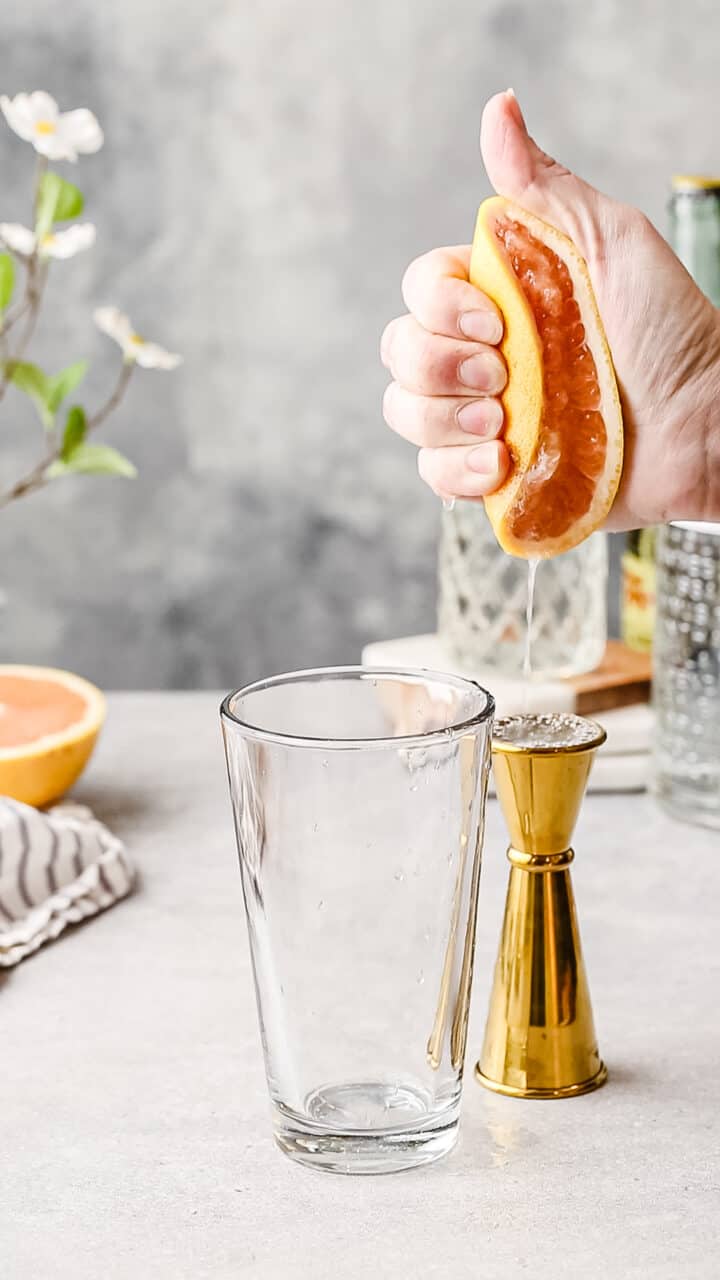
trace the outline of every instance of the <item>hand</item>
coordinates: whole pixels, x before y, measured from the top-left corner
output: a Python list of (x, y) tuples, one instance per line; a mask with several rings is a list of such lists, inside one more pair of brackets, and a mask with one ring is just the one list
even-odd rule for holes
[[(497, 191), (569, 235), (586, 260), (615, 365), (625, 423), (625, 466), (608, 527), (625, 530), (675, 519), (720, 519), (720, 316), (646, 217), (635, 208), (610, 200), (543, 153), (528, 135), (517, 101), (510, 90), (491, 99), (482, 115), (481, 148), (488, 175)], [(388, 425), (420, 448), (418, 463), (421, 476), (439, 496), (480, 499), (501, 486), (510, 462), (502, 437), (502, 407), (500, 397), (507, 373), (497, 346), (502, 336), (502, 319), (493, 302), (468, 282), (470, 246), (434, 250), (411, 263), (403, 282), (403, 296), (410, 313), (389, 323), (382, 337), (382, 359), (395, 379), (386, 390), (383, 409)]]

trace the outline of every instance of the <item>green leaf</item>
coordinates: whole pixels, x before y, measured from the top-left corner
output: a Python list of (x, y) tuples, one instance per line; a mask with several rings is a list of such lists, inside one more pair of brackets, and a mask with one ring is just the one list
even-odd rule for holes
[(87, 369), (87, 361), (83, 360), (75, 363), (62, 370), (57, 374), (46, 378), (47, 395), (46, 402), (48, 411), (54, 415), (67, 395), (76, 388), (84, 376)]
[(61, 460), (66, 463), (70, 461), (73, 455), (84, 440), (87, 429), (86, 414), (81, 406), (72, 406), (68, 412), (64, 429), (61, 453)]
[(9, 380), (31, 398), (38, 411), (44, 426), (48, 429), (53, 426), (54, 414), (48, 407), (49, 389), (49, 381), (41, 369), (32, 363), (24, 362), (8, 362), (6, 369)]
[(11, 300), (14, 286), (15, 273), (14, 262), (10, 254), (6, 253), (0, 253), (0, 311), (5, 310)]
[(36, 365), (26, 362), (10, 362), (6, 364), (7, 376), (15, 385), (32, 399), (47, 430), (54, 426), (55, 415), (65, 397), (79, 384), (87, 369), (87, 361), (76, 362), (54, 376), (48, 376)]
[(60, 187), (54, 215), (54, 221), (65, 221), (76, 218), (82, 213), (84, 206), (84, 197), (79, 188), (65, 179), (60, 178)]
[(54, 222), (67, 220), (76, 217), (82, 212), (84, 205), (83, 195), (77, 187), (49, 170), (43, 176), (39, 185), (36, 212), (36, 234), (39, 240), (49, 232)]
[(137, 470), (131, 462), (111, 446), (80, 443), (73, 451), (66, 461), (60, 460), (49, 467), (46, 474), (49, 478), (70, 473), (115, 475), (131, 478), (137, 475)]

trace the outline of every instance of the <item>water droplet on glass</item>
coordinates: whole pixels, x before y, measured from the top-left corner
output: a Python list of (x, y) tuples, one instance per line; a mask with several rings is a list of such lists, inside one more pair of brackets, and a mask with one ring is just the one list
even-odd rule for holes
[(442, 499), (442, 504), (443, 510), (450, 512), (454, 510), (456, 505), (456, 497), (447, 497)]
[(417, 976), (417, 981), (418, 985), (423, 985), (425, 981), (424, 971), (420, 970)]
[(325, 903), (322, 899), (318, 901), (317, 908), (319, 910), (324, 910), (325, 908)]
[(394, 879), (398, 882), (402, 882), (405, 877), (404, 873), (400, 868), (394, 874)]
[(313, 834), (317, 834), (319, 827), (317, 823), (314, 823), (312, 829)]
[(323, 768), (327, 768), (328, 766), (328, 760), (324, 758), (321, 762), (322, 769)]
[(414, 784), (410, 786), (410, 792), (415, 793), (418, 789), (418, 784)]

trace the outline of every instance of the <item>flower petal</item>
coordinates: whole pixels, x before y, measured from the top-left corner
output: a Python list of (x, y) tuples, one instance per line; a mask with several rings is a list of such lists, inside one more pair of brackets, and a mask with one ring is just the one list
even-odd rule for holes
[(41, 256), (59, 259), (67, 259), (84, 250), (90, 248), (96, 241), (96, 229), (93, 223), (84, 224), (75, 224), (64, 229), (47, 235), (41, 240), (40, 247)]
[(5, 95), (0, 98), (0, 108), (10, 128), (24, 140), (33, 141), (35, 134), (35, 117), (33, 112), (29, 95), (25, 93), (19, 93), (12, 99)]
[(36, 237), (32, 230), (20, 224), (2, 223), (0, 227), (0, 240), (11, 250), (22, 255), (30, 256), (35, 251)]
[(56, 123), (59, 116), (59, 110), (57, 102), (51, 95), (44, 91), (35, 91), (28, 95), (17, 95), (15, 102), (20, 98), (26, 98), (34, 125), (41, 121)]
[(133, 334), (132, 326), (128, 316), (115, 307), (104, 307), (94, 310), (94, 320), (99, 330), (113, 339), (125, 350), (130, 342)]
[(134, 352), (136, 361), (139, 366), (148, 369), (172, 370), (182, 362), (182, 358), (179, 354), (171, 353), (156, 344), (148, 342), (142, 342), (135, 347)]
[(60, 133), (36, 133), (32, 140), (35, 151), (53, 161), (61, 160), (77, 161), (77, 154), (67, 143)]
[(62, 113), (59, 117), (57, 129), (58, 135), (63, 141), (68, 149), (76, 154), (91, 154), (97, 152), (103, 145), (104, 137), (98, 121), (92, 112), (85, 108), (81, 108), (68, 112)]

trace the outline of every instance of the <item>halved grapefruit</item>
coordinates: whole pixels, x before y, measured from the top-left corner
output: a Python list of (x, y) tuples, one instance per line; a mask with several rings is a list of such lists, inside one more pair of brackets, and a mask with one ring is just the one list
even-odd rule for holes
[(613, 364), (585, 262), (569, 237), (503, 197), (492, 197), (479, 207), (471, 258), (470, 280), (494, 300), (504, 316), (505, 334), (501, 348), (508, 367), (508, 381), (504, 395), (505, 439), (512, 460), (509, 473), (501, 488), (484, 502), (498, 542), (507, 553), (523, 557), (550, 557), (575, 547), (604, 522), (613, 502), (621, 476), (623, 453), (622, 415)]
[(80, 775), (90, 756), (105, 716), (105, 700), (100, 690), (84, 679), (58, 669), (15, 665), (0, 665), (0, 794), (37, 806), (47, 805), (64, 794)]

